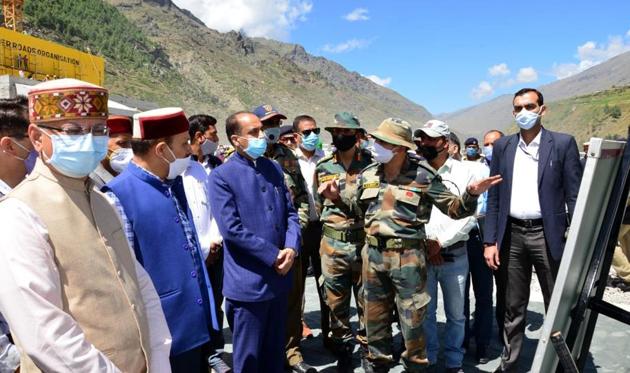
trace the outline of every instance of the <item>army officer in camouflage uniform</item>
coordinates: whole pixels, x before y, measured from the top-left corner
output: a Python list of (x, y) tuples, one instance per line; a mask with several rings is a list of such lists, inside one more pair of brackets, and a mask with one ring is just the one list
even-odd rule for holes
[(461, 218), (475, 213), (477, 196), (501, 181), (499, 175), (470, 184), (461, 198), (452, 194), (427, 163), (415, 161), (408, 157), (407, 150), (415, 150), (411, 127), (406, 121), (392, 118), (383, 121), (371, 135), (375, 139), (374, 152), (375, 163), (363, 170), (358, 179), (357, 191), (351, 199), (343, 195), (337, 182), (333, 180), (320, 185), (319, 192), (342, 210), (363, 217), (366, 235), (366, 247), (363, 251), (363, 279), (365, 299), (365, 319), (369, 351), (369, 371), (387, 371), (392, 362), (391, 316), (394, 304), (397, 305), (405, 347), (401, 360), (408, 372), (422, 371), (428, 365), (422, 324), (429, 299), (425, 287), (427, 273), (425, 265), (426, 251), (424, 226), (429, 218), (433, 204), (449, 217)]
[[(361, 329), (358, 333), (363, 346), (363, 351), (367, 351), (363, 315), (363, 303), (361, 275), (361, 250), (364, 244), (365, 234), (363, 228), (363, 219), (355, 214), (348, 214), (329, 200), (320, 198), (318, 205), (323, 226), (323, 235), (320, 247), (324, 289), (327, 303), (331, 310), (331, 329), (335, 352), (338, 357), (338, 372), (352, 370), (351, 357), (354, 346), (352, 342), (353, 335), (350, 323), (350, 305), (351, 295), (354, 290)], [(358, 119), (351, 113), (343, 112), (335, 115), (334, 124), (324, 128), (332, 134), (335, 152), (319, 161), (315, 171), (315, 186), (333, 180), (337, 181), (340, 191), (346, 198), (353, 199), (357, 191), (357, 178), (361, 170), (372, 163), (371, 153), (358, 146), (358, 132), (361, 128)]]

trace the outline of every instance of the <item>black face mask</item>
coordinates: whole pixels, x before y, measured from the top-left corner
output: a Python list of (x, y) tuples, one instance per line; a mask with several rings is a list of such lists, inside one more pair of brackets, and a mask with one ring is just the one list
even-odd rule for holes
[(333, 144), (337, 150), (341, 151), (342, 152), (346, 151), (352, 148), (356, 143), (356, 135), (343, 135), (339, 135), (333, 136)]
[(430, 161), (434, 160), (443, 149), (439, 152), (435, 147), (425, 146), (418, 146), (418, 153), (428, 161)]

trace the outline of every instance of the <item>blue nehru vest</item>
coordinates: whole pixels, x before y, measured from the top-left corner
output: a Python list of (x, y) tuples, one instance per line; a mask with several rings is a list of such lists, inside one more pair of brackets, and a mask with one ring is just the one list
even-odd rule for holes
[[(132, 162), (125, 171), (105, 186), (102, 191), (112, 191), (119, 200), (134, 232), (134, 249), (137, 258), (149, 274), (159, 295), (161, 303), (172, 337), (171, 357), (206, 343), (210, 340), (209, 328), (217, 329), (212, 293), (208, 289), (210, 285), (200, 252), (192, 218), (187, 203), (181, 177), (177, 177), (173, 182), (169, 182), (171, 187), (142, 170)], [(194, 241), (193, 248), (189, 243), (174, 202), (170, 197), (171, 193), (176, 197), (181, 207), (186, 213), (190, 227), (193, 231)]]

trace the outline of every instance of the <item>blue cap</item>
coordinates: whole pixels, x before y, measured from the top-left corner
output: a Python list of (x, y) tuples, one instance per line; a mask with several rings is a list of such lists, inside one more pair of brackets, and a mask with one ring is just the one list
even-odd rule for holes
[(263, 104), (254, 109), (253, 112), (261, 121), (264, 121), (273, 117), (278, 116), (282, 119), (287, 119), (287, 117), (280, 113), (272, 106), (268, 104)]

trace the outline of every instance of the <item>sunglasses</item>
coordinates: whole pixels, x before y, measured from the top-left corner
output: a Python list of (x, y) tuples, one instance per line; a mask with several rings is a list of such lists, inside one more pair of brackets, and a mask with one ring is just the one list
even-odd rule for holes
[(524, 109), (528, 111), (532, 111), (538, 108), (538, 104), (534, 103), (530, 103), (522, 106), (520, 105), (515, 105), (513, 106), (513, 110), (515, 113), (519, 113), (520, 112)]
[(304, 136), (308, 136), (312, 133), (316, 133), (314, 134), (319, 135), (320, 133), (320, 128), (313, 128), (315, 129), (310, 129), (302, 131), (301, 132), (302, 135)]

